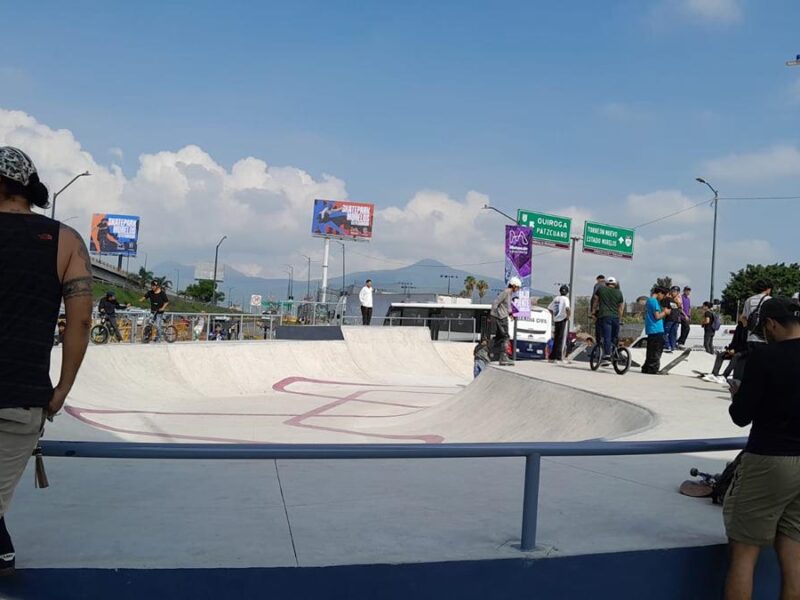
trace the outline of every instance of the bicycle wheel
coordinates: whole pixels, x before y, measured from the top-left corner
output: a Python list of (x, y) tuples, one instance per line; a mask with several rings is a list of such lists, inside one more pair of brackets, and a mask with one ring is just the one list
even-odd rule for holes
[(592, 349), (590, 354), (589, 361), (591, 370), (595, 371), (599, 368), (602, 358), (603, 350), (601, 344), (595, 344)]
[(175, 326), (170, 325), (165, 327), (163, 331), (164, 335), (164, 338), (167, 343), (172, 343), (177, 340), (178, 334), (177, 330)]
[(153, 336), (153, 332), (154, 330), (153, 326), (148, 324), (143, 328), (142, 339), (142, 343), (146, 344), (150, 342)]
[(91, 341), (95, 344), (106, 344), (109, 338), (109, 333), (104, 325), (95, 325), (90, 332), (90, 337)]
[(617, 374), (622, 375), (626, 373), (629, 369), (631, 364), (631, 356), (629, 350), (621, 347), (617, 349), (612, 359), (613, 368)]

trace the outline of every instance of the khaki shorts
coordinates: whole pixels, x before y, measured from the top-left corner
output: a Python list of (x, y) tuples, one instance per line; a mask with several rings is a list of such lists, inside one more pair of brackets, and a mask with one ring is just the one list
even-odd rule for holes
[(743, 543), (762, 546), (772, 544), (778, 532), (800, 543), (800, 456), (771, 456), (745, 453), (724, 499), (723, 512), (726, 532), (729, 539)]
[(13, 493), (38, 442), (42, 428), (43, 414), (43, 408), (8, 408), (0, 410), (0, 517), (8, 511)]

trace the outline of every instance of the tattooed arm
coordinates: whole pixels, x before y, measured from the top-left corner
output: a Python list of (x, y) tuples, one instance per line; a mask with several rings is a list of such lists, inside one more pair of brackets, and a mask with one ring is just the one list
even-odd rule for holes
[(60, 410), (74, 382), (88, 346), (92, 307), (92, 282), (91, 261), (84, 241), (75, 230), (62, 225), (60, 230), (59, 249), (59, 264), (62, 281), (62, 294), (65, 307), (67, 324), (63, 339), (63, 353), (60, 379), (49, 406), (49, 412), (52, 416)]

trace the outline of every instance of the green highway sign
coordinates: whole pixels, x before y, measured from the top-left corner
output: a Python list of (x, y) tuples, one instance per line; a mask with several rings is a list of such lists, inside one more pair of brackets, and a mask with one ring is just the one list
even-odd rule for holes
[(633, 259), (634, 239), (634, 230), (620, 227), (587, 221), (585, 225), (583, 239), (583, 252), (629, 259)]
[(571, 223), (571, 218), (533, 212), (520, 209), (518, 209), (517, 221), (519, 225), (532, 227), (532, 244), (569, 249), (570, 247)]

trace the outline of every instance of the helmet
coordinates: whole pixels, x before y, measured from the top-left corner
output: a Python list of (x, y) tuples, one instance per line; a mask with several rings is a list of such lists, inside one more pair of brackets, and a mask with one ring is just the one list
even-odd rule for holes
[(514, 276), (515, 277), (511, 277), (508, 281), (508, 286), (511, 287), (521, 287), (521, 281), (518, 277)]
[(559, 289), (559, 293), (562, 295), (568, 295), (570, 290), (569, 291), (569, 286), (565, 285), (562, 285)]
[(606, 278), (606, 283), (609, 284), (617, 284), (617, 282), (616, 278), (612, 276), (613, 277), (610, 277)]
[(104, 295), (108, 298), (115, 296), (115, 292), (111, 290), (107, 290)]

